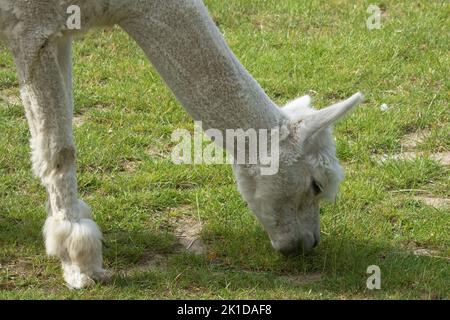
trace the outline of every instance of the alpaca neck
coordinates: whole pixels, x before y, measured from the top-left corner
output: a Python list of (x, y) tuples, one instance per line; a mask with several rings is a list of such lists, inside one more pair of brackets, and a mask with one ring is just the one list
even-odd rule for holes
[(144, 1), (137, 4), (137, 14), (121, 23), (122, 27), (137, 41), (177, 98), (194, 120), (202, 121), (203, 129), (215, 128), (223, 131), (227, 129), (269, 129), (279, 126), (285, 117), (237, 59), (226, 44), (222, 36), (209, 16), (207, 11), (202, 2), (195, 0), (180, 1), (166, 0), (164, 1)]

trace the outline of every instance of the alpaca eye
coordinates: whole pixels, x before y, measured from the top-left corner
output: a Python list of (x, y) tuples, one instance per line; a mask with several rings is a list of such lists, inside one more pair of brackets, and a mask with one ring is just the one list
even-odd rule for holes
[(312, 182), (312, 186), (314, 194), (317, 195), (321, 193), (322, 191), (322, 187), (317, 181), (313, 180)]

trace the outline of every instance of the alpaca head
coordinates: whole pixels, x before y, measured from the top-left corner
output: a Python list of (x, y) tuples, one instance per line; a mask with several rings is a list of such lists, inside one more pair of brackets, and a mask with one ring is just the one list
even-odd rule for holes
[(331, 126), (356, 105), (363, 100), (363, 95), (358, 93), (347, 100), (324, 109), (316, 110), (310, 107), (311, 98), (307, 96), (295, 100), (287, 104), (282, 110), (289, 120), (289, 135), (280, 142), (280, 150), (279, 171), (273, 175), (261, 175), (258, 168), (238, 164), (233, 167), (240, 192), (252, 211), (261, 223), (268, 234), (274, 248), (282, 253), (287, 255), (296, 254), (310, 250), (317, 245), (320, 239), (319, 202), (323, 199), (334, 200), (340, 182), (343, 178), (343, 171), (336, 156), (335, 144), (331, 132)]

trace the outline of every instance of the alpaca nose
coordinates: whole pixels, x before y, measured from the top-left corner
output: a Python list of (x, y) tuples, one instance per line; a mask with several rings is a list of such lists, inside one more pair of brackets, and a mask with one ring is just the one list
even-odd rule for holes
[(287, 245), (276, 248), (279, 252), (285, 256), (295, 256), (303, 254), (309, 252), (320, 243), (320, 237), (313, 234), (307, 234), (299, 240), (296, 241)]

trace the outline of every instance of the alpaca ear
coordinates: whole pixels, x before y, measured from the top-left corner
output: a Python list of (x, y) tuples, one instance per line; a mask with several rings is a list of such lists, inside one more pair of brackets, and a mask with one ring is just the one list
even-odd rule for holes
[(306, 114), (312, 113), (311, 112), (312, 108), (311, 107), (311, 97), (308, 95), (306, 95), (289, 102), (282, 108), (282, 110), (292, 121), (296, 121)]
[(304, 117), (300, 120), (299, 135), (300, 141), (303, 143), (309, 138), (317, 132), (321, 130), (329, 127), (348, 113), (353, 108), (364, 100), (364, 97), (362, 93), (358, 92), (346, 100), (332, 105), (326, 108), (319, 110), (314, 111), (314, 113)]

